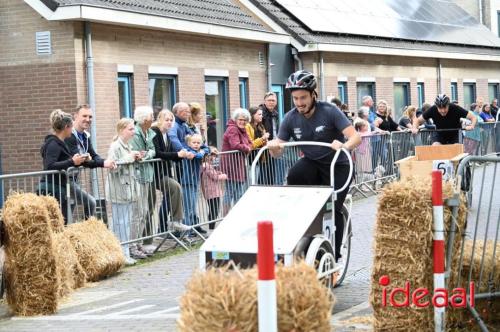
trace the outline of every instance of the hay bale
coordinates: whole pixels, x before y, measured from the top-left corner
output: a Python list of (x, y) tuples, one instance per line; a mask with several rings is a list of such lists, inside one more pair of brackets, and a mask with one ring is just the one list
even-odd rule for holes
[(60, 233), (54, 234), (56, 256), (59, 263), (58, 264), (61, 268), (57, 270), (59, 274), (60, 285), (59, 290), (59, 297), (64, 297), (70, 294), (72, 290), (84, 286), (87, 277), (85, 272), (80, 264), (78, 260), (78, 256), (74, 248), (66, 234), (64, 233)]
[(115, 273), (124, 265), (125, 259), (119, 242), (112, 232), (108, 230), (102, 221), (92, 217), (85, 221), (69, 225), (65, 231), (66, 236), (68, 237), (77, 254), (79, 262), (87, 276), (87, 281), (97, 281)]
[[(186, 291), (180, 302), (181, 316), (178, 322), (179, 331), (202, 331), (206, 332), (217, 331), (258, 331), (257, 306), (257, 272), (254, 268), (240, 272), (226, 269), (210, 269), (205, 272), (197, 272), (188, 283), (186, 287)], [(330, 331), (330, 317), (333, 304), (333, 296), (317, 279), (315, 270), (303, 262), (290, 267), (278, 266), (276, 271), (278, 311), (278, 331)]]
[(48, 214), (44, 201), (34, 194), (11, 194), (5, 204), (3, 215), (6, 234), (5, 255), (5, 269), (7, 300), (10, 309), (17, 315), (29, 316), (56, 313), (60, 285), (59, 268), (54, 250), (55, 245)]
[(60, 233), (64, 231), (64, 219), (61, 211), (59, 202), (55, 198), (51, 196), (39, 196), (42, 201), (44, 201), (46, 207), (48, 211), (49, 219), (52, 229), (52, 231), (56, 233)]
[[(388, 288), (403, 287), (406, 281), (410, 282), (412, 290), (422, 287), (433, 290), (433, 258), (432, 254), (433, 226), (431, 191), (431, 183), (418, 179), (410, 178), (402, 182), (395, 182), (385, 188), (379, 198), (375, 236), (374, 261), (372, 273), (372, 285), (370, 295), (370, 301), (374, 311), (374, 327), (376, 331), (425, 331), (434, 329), (433, 316), (433, 307), (419, 308), (415, 306), (403, 307), (382, 306), (382, 287), (379, 283), (379, 278), (384, 275), (389, 276), (391, 281)], [(458, 228), (458, 234), (455, 238), (455, 248), (459, 247), (462, 232), (464, 227), (466, 210), (463, 198), (459, 209)], [(446, 230), (451, 224), (451, 212), (445, 207), (445, 220)], [(449, 196), (452, 192), (451, 183), (443, 186), (444, 196)], [(403, 302), (402, 294), (398, 294), (396, 301)]]
[(321, 284), (317, 278), (317, 271), (303, 261), (290, 267), (286, 267), (278, 266), (276, 272), (278, 307), (278, 326), (280, 331), (330, 331), (331, 327), (330, 322), (331, 314), (334, 304), (334, 299), (332, 293)]

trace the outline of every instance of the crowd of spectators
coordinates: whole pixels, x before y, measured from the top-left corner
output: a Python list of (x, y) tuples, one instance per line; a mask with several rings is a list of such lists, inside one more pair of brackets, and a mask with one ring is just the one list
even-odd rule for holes
[[(157, 110), (156, 115), (150, 106), (136, 107), (133, 119), (123, 118), (116, 123), (116, 135), (110, 145), (107, 159), (103, 159), (96, 153), (91, 141), (89, 131), (93, 112), (89, 105), (79, 105), (72, 116), (57, 109), (49, 116), (53, 133), (47, 136), (41, 148), (44, 170), (66, 170), (73, 167), (95, 168), (99, 167), (108, 169), (105, 187), (106, 197), (112, 209), (110, 227), (122, 243), (145, 237), (143, 241), (123, 245), (123, 250), (129, 264), (152, 254), (150, 235), (171, 231), (172, 236), (194, 237), (208, 231), (199, 225), (201, 220), (210, 220), (209, 229), (213, 229), (216, 221), (228, 213), (229, 209), (241, 198), (249, 182), (247, 178), (248, 167), (254, 160), (258, 151), (277, 135), (280, 120), (276, 93), (270, 92), (264, 95), (263, 103), (248, 110), (240, 108), (233, 110), (222, 138), (220, 153), (215, 146), (207, 146), (207, 134), (202, 123), (208, 120), (200, 104), (179, 102), (172, 107), (172, 112), (167, 109)], [(430, 108), (430, 104), (424, 104), (420, 109), (412, 105), (406, 106), (400, 119), (393, 119), (392, 110), (386, 101), (380, 100), (375, 104), (372, 97), (366, 95), (362, 100), (362, 106), (354, 113), (336, 97), (330, 101), (339, 107), (361, 135), (362, 141), (354, 153), (357, 176), (379, 177), (389, 173), (392, 163), (388, 133), (405, 131), (416, 135), (412, 120)], [(96, 200), (82, 184), (76, 171), (68, 176), (44, 177), (40, 184), (40, 192), (58, 197), (66, 221), (71, 221), (74, 208), (79, 205), (83, 208), (83, 219), (96, 214)], [(283, 160), (273, 158), (267, 153), (263, 153), (256, 169), (256, 177), (259, 184), (282, 184), (286, 181)], [(479, 100), (470, 107), (478, 122), (498, 122), (499, 111), (496, 98), (488, 105)], [(467, 153), (477, 154), (485, 134), (478, 127), (464, 133), (463, 142)], [(433, 123), (425, 122), (422, 128), (433, 128)], [(200, 209), (197, 204), (203, 204), (206, 209)], [(208, 215), (199, 216), (201, 210)], [(69, 196), (66, 192), (67, 187), (71, 192)]]

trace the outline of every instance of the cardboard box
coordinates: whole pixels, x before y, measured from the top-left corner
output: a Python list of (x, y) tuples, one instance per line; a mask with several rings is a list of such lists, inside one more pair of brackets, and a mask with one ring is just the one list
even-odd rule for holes
[(463, 144), (455, 144), (451, 145), (427, 146), (416, 146), (416, 155), (399, 160), (394, 163), (398, 164), (400, 177), (402, 180), (411, 176), (430, 179), (433, 168), (433, 161), (438, 160), (448, 160), (452, 162), (454, 174), (455, 174), (460, 160), (467, 156), (468, 154), (463, 152)]

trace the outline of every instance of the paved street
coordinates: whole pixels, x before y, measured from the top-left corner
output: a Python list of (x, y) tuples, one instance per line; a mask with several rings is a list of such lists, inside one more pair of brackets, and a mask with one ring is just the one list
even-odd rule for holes
[[(127, 268), (117, 275), (111, 278), (76, 291), (72, 296), (63, 303), (57, 315), (28, 318), (10, 317), (5, 304), (0, 305), (0, 331), (31, 331), (35, 330), (60, 331), (174, 331), (179, 312), (178, 301), (184, 290), (185, 283), (197, 267), (198, 261), (198, 252), (194, 250), (138, 266)], [(351, 258), (347, 277), (342, 286), (335, 289), (336, 304), (332, 318), (332, 325), (336, 331), (371, 330), (366, 322), (371, 312), (368, 302), (370, 273), (372, 254), (372, 236), (375, 219), (377, 196), (355, 201), (353, 207), (353, 233)], [(475, 189), (471, 220), (475, 219), (480, 194)], [(498, 208), (480, 210), (481, 220), (487, 220), (485, 214), (498, 215)], [(482, 173), (477, 173), (474, 182), (475, 188), (479, 187), (482, 180)], [(482, 193), (491, 192), (491, 181), (486, 183)], [(487, 167), (486, 178), (492, 179), (492, 168)], [(482, 221), (479, 229), (485, 228)], [(483, 205), (485, 200), (482, 196)]]
[[(57, 315), (28, 318), (10, 317), (5, 304), (0, 305), (0, 331), (31, 331), (35, 330), (58, 331), (125, 331), (174, 331), (176, 319), (178, 315), (178, 301), (184, 290), (184, 285), (198, 264), (197, 251), (192, 251), (139, 266), (124, 269), (119, 275), (76, 291), (61, 307)], [(376, 210), (376, 196), (355, 202), (353, 208), (353, 241), (351, 262), (348, 275), (343, 285), (335, 290), (337, 301), (332, 321), (338, 332), (345, 329), (338, 327), (340, 319), (349, 320), (353, 313), (370, 313), (366, 302), (368, 298), (372, 243), (371, 239)]]

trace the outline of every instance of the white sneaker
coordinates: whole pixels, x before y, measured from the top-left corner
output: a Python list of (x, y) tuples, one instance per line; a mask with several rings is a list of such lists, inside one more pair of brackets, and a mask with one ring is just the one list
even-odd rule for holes
[(125, 257), (125, 265), (128, 266), (135, 265), (137, 261), (134, 259), (130, 257)]
[(179, 222), (175, 221), (171, 221), (173, 222), (170, 222), (170, 226), (171, 230), (176, 231), (186, 231), (191, 229), (191, 227), (183, 224)]

